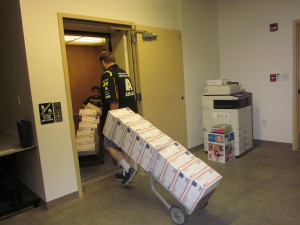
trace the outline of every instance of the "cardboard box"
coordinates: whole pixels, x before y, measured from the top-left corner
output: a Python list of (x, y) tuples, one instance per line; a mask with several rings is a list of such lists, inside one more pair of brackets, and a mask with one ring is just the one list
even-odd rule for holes
[(154, 129), (155, 128), (151, 123), (146, 120), (142, 120), (134, 123), (131, 123), (130, 126), (125, 129), (123, 135), (120, 146), (121, 146), (122, 150), (126, 152), (127, 153), (129, 153), (130, 148), (134, 143), (137, 133), (140, 132), (146, 131), (150, 129)]
[(218, 185), (222, 178), (222, 176), (216, 172), (216, 171), (209, 167), (205, 170), (201, 172), (195, 179), (188, 183), (188, 184), (184, 191), (180, 200), (180, 201), (190, 212), (194, 212), (193, 211), (201, 199), (214, 190)]
[(176, 174), (182, 169), (189, 165), (189, 164), (193, 162), (193, 160), (197, 159), (193, 154), (188, 151), (186, 151), (173, 158), (172, 160), (168, 161), (167, 165), (162, 172), (159, 180), (160, 180), (163, 185), (168, 189), (170, 189), (171, 185), (174, 180)]
[(146, 139), (140, 154), (138, 155), (140, 155), (137, 161), (138, 164), (147, 172), (151, 170), (153, 164), (157, 154), (159, 150), (172, 143), (173, 141), (174, 140), (165, 134), (161, 134), (152, 138)]
[(98, 131), (96, 128), (93, 128), (89, 129), (78, 129), (76, 133), (76, 136), (87, 135), (93, 134)]
[(174, 142), (169, 145), (165, 147), (161, 150), (158, 153), (154, 161), (153, 166), (151, 170), (153, 176), (157, 179), (159, 179), (161, 175), (162, 172), (167, 165), (168, 161), (172, 160), (174, 158), (178, 155), (183, 153), (186, 151), (187, 151), (184, 147), (177, 142)]
[(141, 150), (142, 149), (141, 145), (144, 146), (142, 145), (146, 142), (143, 142), (149, 139), (163, 134), (160, 130), (155, 127), (145, 123), (145, 128), (139, 127), (142, 129), (133, 130), (135, 126), (130, 127), (127, 130), (122, 143), (122, 148), (129, 156), (133, 157), (133, 154), (138, 154)]
[(232, 132), (225, 134), (208, 133), (208, 158), (209, 160), (218, 162), (225, 163), (231, 160), (235, 157), (234, 152), (234, 134), (235, 133)]
[(141, 156), (142, 153), (143, 155), (143, 150), (145, 146), (151, 138), (154, 138), (164, 134), (160, 131), (160, 130), (155, 127), (151, 127), (135, 132), (135, 134), (132, 140), (133, 141), (131, 141), (127, 143), (131, 145), (127, 147), (125, 142), (124, 140), (124, 145), (128, 150), (128, 154), (132, 159), (138, 163), (139, 163)]
[(83, 151), (94, 151), (98, 150), (96, 148), (96, 143), (92, 141), (88, 142), (85, 142), (77, 143), (77, 150), (78, 152)]
[(127, 116), (122, 116), (116, 120), (115, 119), (116, 123), (115, 126), (114, 131), (111, 136), (111, 140), (118, 146), (121, 147), (123, 136), (124, 138), (124, 134), (129, 127), (134, 124), (145, 121), (139, 114), (131, 114)]
[(188, 184), (194, 181), (194, 179), (204, 171), (210, 168), (209, 167), (205, 162), (198, 158), (195, 160), (184, 168), (183, 168), (179, 171), (176, 173), (174, 181), (171, 185), (170, 189), (173, 194), (179, 199), (181, 198), (184, 191)]
[(90, 122), (97, 123), (97, 125), (100, 121), (100, 120), (99, 116), (90, 116), (85, 115), (81, 116), (81, 122)]
[(87, 104), (85, 109), (93, 109), (97, 111), (98, 116), (101, 116), (102, 112), (102, 108), (100, 108), (90, 103)]
[(115, 130), (116, 124), (118, 121), (118, 117), (119, 119), (122, 115), (123, 116), (125, 117), (133, 114), (137, 114), (130, 109), (128, 108), (120, 108), (122, 109), (110, 110), (108, 113), (105, 123), (103, 131), (103, 133), (107, 138), (111, 140)]
[(86, 145), (94, 146), (93, 149), (84, 148), (78, 151), (78, 156), (82, 156), (93, 155), (99, 155), (99, 145), (94, 143), (94, 145), (92, 145), (91, 143)]
[(92, 142), (95, 142), (95, 135), (93, 134), (89, 134), (85, 135), (81, 135), (76, 137), (76, 143)]
[(79, 129), (89, 129), (93, 128), (96, 129), (98, 125), (97, 123), (93, 122), (79, 122)]
[(79, 111), (79, 115), (82, 116), (98, 116), (97, 110), (93, 109), (80, 109)]

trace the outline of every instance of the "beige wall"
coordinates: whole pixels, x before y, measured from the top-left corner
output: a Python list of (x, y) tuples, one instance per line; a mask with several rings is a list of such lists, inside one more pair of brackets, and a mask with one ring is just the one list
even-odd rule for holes
[(202, 96), (204, 93), (204, 88), (207, 80), (220, 78), (219, 55), (217, 5), (217, 0), (192, 0), (186, 1), (182, 0), (182, 26), (183, 46), (184, 68), (184, 72), (186, 99), (187, 128), (188, 130), (188, 147), (191, 148), (203, 144), (203, 136), (202, 105)]
[[(38, 139), (45, 190), (45, 201), (50, 201), (77, 191), (77, 184), (74, 159), (72, 147), (70, 126), (68, 114), (65, 84), (59, 35), (57, 12), (61, 12), (89, 16), (130, 21), (140, 24), (175, 29), (180, 29), (180, 17), (177, 12), (180, 11), (180, 0), (166, 0), (145, 1), (135, 0), (129, 2), (121, 0), (109, 1), (96, 0), (78, 1), (56, 0), (48, 1), (20, 0), (26, 52), (32, 99)], [(48, 102), (61, 102), (64, 122), (46, 125), (41, 125), (39, 119), (38, 104)]]
[[(251, 1), (243, 0), (238, 1), (234, 0), (218, 0), (220, 50), (220, 69), (222, 78), (228, 78), (241, 83), (246, 90), (253, 93), (253, 112), (254, 138), (259, 140), (274, 141), (288, 143), (292, 143), (293, 119), (293, 21), (300, 18), (299, 10), (300, 4), (300, 0), (279, 0), (275, 1), (267, 0), (255, 0)], [(288, 75), (287, 79), (277, 82), (270, 82), (270, 74), (279, 73)], [(272, 23), (278, 23), (279, 27), (278, 31), (274, 32), (269, 32), (269, 25)]]
[[(26, 57), (19, 3), (17, 0), (4, 0), (0, 2), (0, 16), (1, 14), (0, 25), (1, 29), (0, 36), (0, 53), (1, 57), (0, 64), (0, 99), (1, 103), (0, 112), (0, 131), (16, 138), (18, 138), (18, 134), (16, 122), (20, 120), (26, 120), (31, 122), (32, 124), (34, 139), (34, 144), (38, 145), (38, 142), (35, 131), (35, 121), (33, 113), (33, 106), (28, 72), (27, 67)], [(27, 186), (35, 191), (41, 198), (45, 199), (45, 194), (42, 174), (41, 161), (38, 147), (35, 149), (18, 155), (19, 167), (21, 179)]]

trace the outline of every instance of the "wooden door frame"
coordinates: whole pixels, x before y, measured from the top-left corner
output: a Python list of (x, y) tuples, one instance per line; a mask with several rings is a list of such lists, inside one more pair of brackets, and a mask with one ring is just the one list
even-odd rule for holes
[(300, 66), (299, 64), (300, 56), (300, 34), (299, 36), (300, 30), (300, 19), (296, 20), (294, 20), (293, 27), (293, 58), (294, 62), (293, 71), (293, 95), (294, 99), (293, 104), (293, 142), (292, 149), (294, 150), (298, 150), (299, 146), (299, 96), (298, 92), (299, 88)]
[(115, 26), (125, 26), (129, 28), (127, 34), (128, 52), (131, 52), (131, 57), (129, 57), (129, 66), (130, 72), (133, 76), (131, 77), (136, 84), (136, 80), (137, 74), (136, 76), (137, 68), (133, 62), (135, 55), (135, 50), (131, 40), (133, 27), (135, 26), (133, 22), (114, 20), (109, 19), (94, 17), (79, 15), (57, 12), (60, 38), (64, 75), (65, 84), (67, 100), (68, 114), (69, 118), (70, 130), (72, 141), (73, 154), (74, 158), (77, 182), (79, 197), (83, 197), (82, 185), (80, 173), (79, 163), (77, 150), (76, 141), (75, 129), (73, 121), (73, 114), (71, 94), (68, 67), (66, 50), (64, 38), (64, 26), (63, 19), (72, 19), (91, 22), (98, 22), (104, 24)]

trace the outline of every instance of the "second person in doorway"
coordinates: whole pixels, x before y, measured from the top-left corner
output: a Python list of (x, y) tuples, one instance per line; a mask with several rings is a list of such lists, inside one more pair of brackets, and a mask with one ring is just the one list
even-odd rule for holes
[(84, 102), (83, 101), (82, 108), (86, 108), (87, 104), (89, 103), (94, 105), (98, 107), (99, 108), (103, 107), (102, 106), (100, 92), (100, 87), (98, 86), (93, 86), (92, 89), (92, 96), (88, 97)]

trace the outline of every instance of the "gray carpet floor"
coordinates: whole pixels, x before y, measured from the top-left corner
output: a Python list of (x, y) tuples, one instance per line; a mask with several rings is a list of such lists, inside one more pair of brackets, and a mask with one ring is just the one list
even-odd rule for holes
[[(186, 225), (300, 225), (300, 151), (293, 151), (285, 149), (264, 147), (256, 147), (242, 157), (234, 159), (226, 164), (208, 161), (206, 153), (201, 148), (193, 153), (222, 175), (223, 179), (209, 201), (207, 207), (193, 212), (188, 218)], [(139, 172), (132, 183), (127, 187), (123, 187), (119, 181), (115, 180), (112, 175), (83, 186), (83, 197), (67, 203), (61, 206), (47, 211), (41, 206), (0, 221), (1, 225), (82, 225), (169, 225), (174, 224), (171, 219), (167, 208), (153, 192), (150, 187), (147, 173)], [(177, 200), (158, 184), (155, 189), (172, 205), (176, 204), (180, 206)]]

